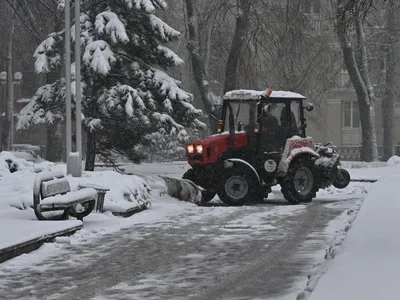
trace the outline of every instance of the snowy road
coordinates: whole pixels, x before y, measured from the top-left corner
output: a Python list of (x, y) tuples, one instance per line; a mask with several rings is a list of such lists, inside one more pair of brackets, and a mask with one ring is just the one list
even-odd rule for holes
[(265, 206), (239, 208), (207, 208), (191, 207), (185, 214), (176, 216), (167, 221), (160, 223), (138, 225), (134, 228), (124, 230), (118, 234), (103, 237), (95, 242), (78, 247), (71, 245), (65, 256), (51, 259), (33, 268), (16, 271), (11, 269), (0, 274), (0, 282), (5, 283), (0, 288), (0, 299), (179, 299), (267, 299), (288, 293), (292, 282), (300, 276), (305, 276), (313, 262), (312, 250), (325, 249), (324, 236), (320, 234), (327, 223), (353, 202), (348, 200), (345, 205), (334, 206), (319, 202), (303, 207), (265, 205)]
[(169, 211), (168, 216), (152, 222), (144, 222), (114, 234), (105, 235), (87, 243), (66, 245), (60, 252), (60, 257), (54, 256), (44, 261), (15, 269), (12, 262), (0, 267), (0, 299), (47, 299), (86, 299), (183, 299), (283, 299), (285, 295), (299, 291), (298, 282), (306, 280), (306, 276), (316, 259), (321, 258), (330, 238), (325, 229), (329, 222), (360, 201), (358, 196), (350, 193), (341, 200), (322, 196), (309, 205), (289, 206), (282, 200), (282, 195), (276, 194), (264, 205), (240, 207), (200, 207), (187, 203), (182, 203), (166, 197), (155, 199), (153, 208)]

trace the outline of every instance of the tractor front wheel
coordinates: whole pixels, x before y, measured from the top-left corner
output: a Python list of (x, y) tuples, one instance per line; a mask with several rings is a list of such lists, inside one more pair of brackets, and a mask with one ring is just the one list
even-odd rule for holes
[(228, 205), (233, 206), (240, 206), (246, 203), (255, 202), (260, 202), (260, 185), (258, 179), (252, 171), (246, 170), (246, 166), (240, 166), (243, 168), (239, 168), (238, 166), (232, 166), (234, 167), (225, 170), (223, 179), (221, 183), (220, 190), (218, 194), (222, 202)]
[(204, 190), (202, 193), (202, 197), (201, 201), (202, 203), (206, 203), (210, 201), (215, 197), (216, 193), (215, 191), (211, 190)]
[(348, 171), (344, 169), (338, 169), (333, 184), (335, 188), (342, 189), (348, 186), (351, 180), (351, 179), (350, 175)]
[(296, 160), (290, 165), (287, 176), (281, 184), (281, 191), (284, 197), (289, 203), (294, 204), (305, 203), (310, 202), (316, 197), (316, 193), (318, 189), (314, 176), (313, 171), (313, 161), (308, 158), (301, 158)]
[[(202, 192), (202, 197), (201, 201), (202, 203), (206, 203), (210, 201), (215, 197), (216, 193), (214, 190), (207, 189)], [(194, 184), (198, 185), (196, 182), (195, 170), (193, 169), (188, 169), (184, 174), (182, 178), (185, 179), (192, 181)]]

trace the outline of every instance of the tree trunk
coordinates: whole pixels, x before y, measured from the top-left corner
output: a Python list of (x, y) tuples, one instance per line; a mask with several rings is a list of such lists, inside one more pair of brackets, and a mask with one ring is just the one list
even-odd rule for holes
[(204, 60), (201, 53), (198, 30), (197, 16), (195, 15), (194, 6), (193, 0), (186, 0), (186, 7), (188, 18), (188, 24), (189, 40), (187, 46), (191, 58), (193, 74), (196, 84), (199, 90), (200, 96), (202, 100), (204, 108), (209, 118), (210, 123), (212, 132), (216, 132), (217, 123), (213, 116), (212, 111), (210, 95), (211, 93), (209, 85), (209, 77), (206, 70)]
[[(63, 153), (66, 155), (65, 162), (69, 154), (64, 151), (63, 152), (62, 134), (62, 124), (60, 121), (56, 121), (56, 122), (47, 126), (47, 130), (46, 159), (50, 161), (57, 162), (63, 160)], [(58, 80), (61, 76), (62, 69), (55, 69), (46, 75), (46, 84), (50, 84)], [(55, 31), (60, 31), (63, 27), (63, 23), (59, 19), (54, 16), (54, 20), (55, 24), (54, 27)]]
[[(375, 126), (375, 115), (373, 106), (370, 99), (371, 93), (363, 79), (363, 76), (358, 67), (351, 40), (348, 35), (349, 23), (344, 17), (346, 14), (342, 11), (346, 6), (347, 0), (339, 0), (337, 4), (337, 33), (342, 49), (344, 61), (351, 81), (356, 92), (359, 106), (360, 116), (360, 120), (362, 128), (362, 139), (361, 160), (366, 161), (374, 161), (378, 160), (378, 155)], [(363, 28), (357, 28), (357, 34), (363, 33)], [(368, 70), (364, 69), (363, 72), (367, 72), (368, 76)], [(359, 39), (362, 39), (362, 36), (358, 36)], [(358, 21), (356, 25), (360, 25)]]
[[(12, 10), (11, 17), (11, 23), (9, 29), (7, 44), (6, 55), (6, 72), (7, 76), (6, 81), (6, 96), (7, 102), (5, 112), (5, 118), (2, 136), (2, 149), (10, 151), (12, 150), (13, 138), (12, 139), (14, 127), (13, 120), (14, 93), (13, 78), (13, 54), (12, 50), (13, 44), (13, 39), (15, 24), (15, 13), (13, 8), (10, 9)], [(14, 8), (16, 5), (16, 1), (14, 1), (13, 6)]]
[[(58, 162), (63, 160), (63, 154), (62, 131), (62, 124), (60, 121), (56, 121), (53, 123), (47, 125), (47, 129), (46, 133), (47, 137), (46, 150), (46, 159), (53, 162)], [(47, 74), (46, 75), (46, 84), (52, 83), (57, 80), (61, 77), (61, 70), (54, 70)]]
[(394, 142), (396, 126), (395, 118), (396, 100), (396, 70), (398, 63), (398, 50), (396, 46), (397, 39), (396, 12), (395, 7), (397, 7), (400, 1), (398, 0), (388, 0), (386, 12), (387, 12), (387, 30), (386, 34), (387, 38), (387, 56), (386, 79), (385, 96), (383, 106), (383, 160), (386, 161), (395, 154), (394, 148), (396, 143)]
[(62, 141), (62, 133), (61, 122), (57, 122), (47, 126), (47, 144), (46, 159), (53, 162), (59, 162), (63, 160)]
[(224, 89), (224, 93), (236, 89), (237, 83), (237, 70), (240, 58), (241, 51), (245, 40), (245, 36), (248, 30), (248, 21), (250, 13), (251, 0), (237, 0), (237, 10), (235, 30), (231, 45), (226, 67)]
[(86, 130), (88, 131), (86, 132), (87, 138), (86, 158), (85, 165), (85, 171), (94, 171), (95, 166), (96, 150), (96, 135), (95, 131)]

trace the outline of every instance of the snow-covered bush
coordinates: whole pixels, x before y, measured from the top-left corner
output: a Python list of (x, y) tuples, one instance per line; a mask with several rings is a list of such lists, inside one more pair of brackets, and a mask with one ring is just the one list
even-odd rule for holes
[(8, 173), (12, 173), (30, 168), (33, 168), (34, 164), (24, 159), (18, 158), (11, 152), (7, 151), (3, 151), (1, 152), (0, 153), (0, 174), (3, 172)]
[[(95, 154), (100, 152), (104, 155), (113, 151), (134, 161), (140, 161), (143, 157), (137, 150), (139, 145), (150, 145), (155, 133), (167, 136), (173, 135), (179, 140), (184, 134), (185, 128), (190, 127), (194, 128), (206, 126), (197, 119), (203, 113), (192, 105), (193, 95), (183, 90), (180, 82), (169, 76), (166, 72), (167, 68), (181, 65), (183, 61), (169, 48), (164, 45), (181, 37), (179, 33), (156, 16), (156, 10), (167, 8), (167, 2), (163, 0), (124, 0), (118, 1), (96, 0), (85, 0), (81, 6), (81, 33), (80, 37), (82, 53), (81, 60), (82, 87), (83, 97), (82, 102), (84, 127), (87, 131), (88, 145), (87, 159), (94, 164)], [(20, 113), (17, 127), (22, 130), (38, 124), (48, 124), (63, 121), (65, 114), (65, 77), (39, 88), (32, 100)], [(64, 40), (64, 30), (51, 34), (39, 45), (34, 54), (36, 62), (35, 66), (37, 73), (46, 73), (61, 66)], [(75, 69), (72, 63), (72, 86), (74, 87)], [(71, 28), (72, 39), (74, 42), (74, 28)]]

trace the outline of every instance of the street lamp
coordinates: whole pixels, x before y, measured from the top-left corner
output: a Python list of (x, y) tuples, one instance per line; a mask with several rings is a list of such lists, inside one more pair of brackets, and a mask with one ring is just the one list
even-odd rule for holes
[(5, 82), (7, 78), (7, 73), (4, 71), (0, 73), (0, 79), (2, 83), (6, 83)]
[(20, 82), (22, 79), (22, 73), (20, 72), (15, 72), (14, 75), (14, 79), (16, 82)]
[(75, 0), (75, 87), (76, 95), (75, 93), (76, 123), (76, 153), (72, 154), (71, 149), (72, 151), (71, 106), (71, 81), (70, 74), (71, 76), (70, 61), (71, 54), (70, 33), (70, 0), (65, 0), (65, 62), (66, 90), (66, 131), (67, 165), (67, 174), (71, 174), (75, 177), (82, 177), (82, 149), (81, 126), (81, 100), (82, 96), (81, 91), (81, 76), (80, 69), (81, 65), (80, 56), (81, 52), (80, 31), (80, 0)]

